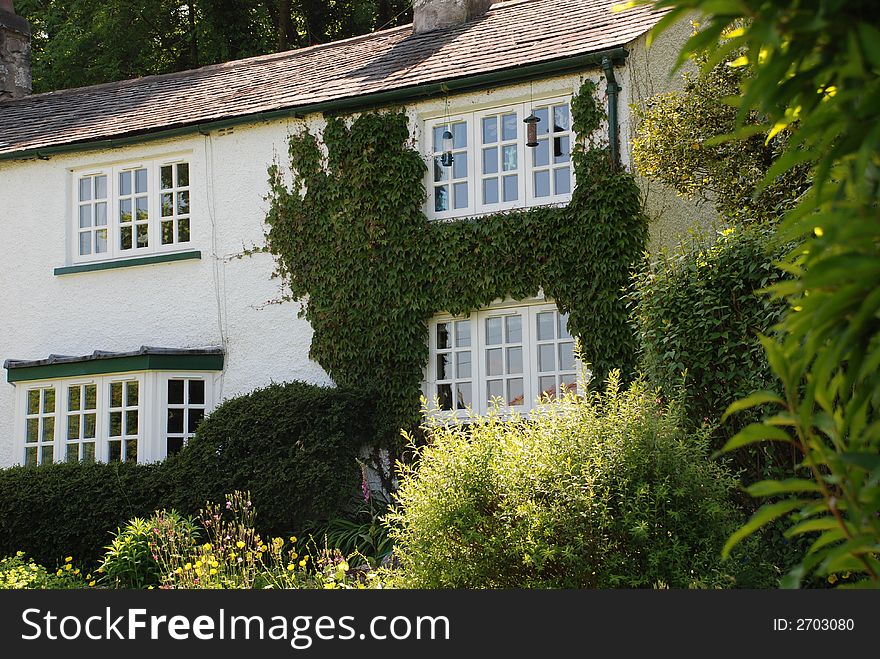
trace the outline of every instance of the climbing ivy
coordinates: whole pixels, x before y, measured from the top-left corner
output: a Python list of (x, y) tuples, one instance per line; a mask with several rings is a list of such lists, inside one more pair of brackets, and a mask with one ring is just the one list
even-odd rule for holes
[(595, 98), (595, 84), (587, 80), (572, 102), (573, 129), (582, 137), (572, 155), (577, 185), (567, 207), (546, 206), (454, 221), (429, 222), (424, 213), (426, 165), (415, 145), (404, 111), (364, 113), (354, 118), (328, 117), (322, 146), (307, 129), (289, 139), (290, 184), (278, 163), (269, 168), (270, 187), (266, 245), (276, 259), (276, 273), (289, 287), (289, 298), (303, 300), (302, 313), (314, 330), (310, 354), (339, 385), (361, 388), (376, 398), (380, 414), (377, 425), (395, 437), (399, 428), (413, 425), (418, 420), (420, 385), (428, 358), (428, 320), (438, 312), (466, 314), (501, 298), (521, 299), (535, 296), (541, 288), (569, 316), (569, 330), (581, 340), (583, 353), (599, 378), (611, 368), (633, 369), (633, 337), (621, 291), (627, 286), (631, 268), (646, 247), (647, 227), (634, 179), (611, 163), (606, 146), (595, 136), (605, 117)]

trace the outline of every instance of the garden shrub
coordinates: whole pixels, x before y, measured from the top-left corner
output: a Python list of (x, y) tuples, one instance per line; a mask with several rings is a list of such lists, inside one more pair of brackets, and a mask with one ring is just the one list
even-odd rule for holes
[(473, 419), (470, 424), (442, 424), (426, 427), (429, 443), (418, 450), (420, 460), (402, 468), (402, 479), (393, 510), (387, 517), (400, 564), (402, 586), (422, 588), (468, 588), (715, 587), (734, 583), (723, 568), (736, 568), (736, 560), (721, 566), (720, 549), (740, 518), (729, 497), (735, 481), (724, 467), (707, 459), (704, 438), (685, 433), (681, 411), (676, 403), (665, 406), (641, 380), (622, 392), (613, 373), (605, 392), (581, 399), (571, 396), (526, 419), (504, 419), (496, 413)]
[[(650, 262), (646, 261), (635, 277), (629, 299), (640, 345), (639, 366), (649, 383), (660, 388), (667, 397), (681, 396), (692, 429), (705, 424), (716, 427), (712, 449), (718, 449), (743, 426), (756, 419), (742, 414), (719, 426), (721, 417), (729, 404), (757, 390), (773, 388), (775, 382), (757, 333), (769, 334), (784, 312), (784, 305), (754, 292), (781, 280), (783, 274), (774, 264), (785, 251), (782, 246), (771, 249), (772, 227), (764, 225), (726, 229), (709, 246), (695, 236), (671, 252), (662, 252)], [(738, 465), (757, 477), (772, 464), (790, 465), (792, 459), (783, 451), (764, 450), (764, 455), (740, 451)]]
[(40, 563), (52, 565), (69, 553), (94, 568), (115, 530), (134, 517), (146, 518), (161, 509), (174, 509), (185, 515), (194, 515), (209, 501), (222, 500), (225, 493), (238, 489), (249, 490), (261, 510), (261, 529), (265, 532), (288, 532), (312, 523), (342, 515), (361, 481), (357, 460), (359, 448), (372, 440), (372, 405), (364, 397), (350, 391), (294, 382), (274, 385), (224, 402), (200, 425), (196, 436), (176, 455), (159, 464), (53, 464), (2, 469), (0, 477), (0, 557), (23, 550)]
[(360, 484), (361, 473), (357, 461), (360, 448), (373, 440), (371, 402), (352, 390), (319, 387), (300, 382), (273, 385), (224, 402), (200, 425), (197, 435), (168, 465), (176, 485), (172, 505), (180, 511), (196, 512), (208, 501), (221, 501), (227, 492), (247, 489), (260, 512), (260, 527), (264, 532), (281, 533), (297, 530), (309, 522), (326, 519), (340, 514)]

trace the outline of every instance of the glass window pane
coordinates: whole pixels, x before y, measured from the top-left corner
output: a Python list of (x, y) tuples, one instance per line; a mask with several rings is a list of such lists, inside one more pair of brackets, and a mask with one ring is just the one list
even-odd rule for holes
[(452, 410), (452, 384), (442, 384), (437, 386), (437, 395), (439, 408), (442, 410)]
[(434, 127), (433, 132), (433, 150), (435, 153), (443, 151), (443, 141), (442, 136), (445, 131), (446, 127), (445, 125), (442, 125)]
[(470, 326), (470, 321), (465, 320), (455, 322), (455, 343), (456, 347), (468, 347), (471, 345)]
[(204, 410), (200, 409), (188, 409), (187, 430), (188, 434), (194, 434), (200, 422), (204, 416)]
[(32, 465), (37, 464), (37, 447), (31, 447), (25, 449), (25, 465)]
[(443, 380), (452, 379), (451, 363), (452, 357), (450, 353), (437, 354), (437, 380)]
[(95, 205), (95, 226), (107, 226), (107, 202), (100, 202)]
[(161, 196), (161, 217), (169, 217), (173, 216), (174, 207), (173, 204), (173, 195), (170, 193), (163, 193)]
[(461, 379), (466, 379), (471, 377), (471, 353), (468, 351), (461, 351), (456, 353), (456, 378)]
[(168, 380), (168, 404), (184, 404), (184, 380)]
[(507, 374), (519, 374), (523, 372), (523, 351), (521, 347), (507, 348)]
[(460, 383), (456, 385), (457, 394), (456, 401), (457, 409), (466, 409), (472, 406), (472, 387), (471, 383)]
[(125, 432), (124, 434), (128, 436), (138, 434), (139, 416), (137, 410), (131, 410), (126, 412), (125, 417)]
[(107, 176), (104, 175), (95, 177), (95, 199), (107, 199)]
[(449, 193), (448, 186), (444, 185), (435, 187), (435, 212), (441, 212), (449, 210)]
[(160, 185), (161, 189), (169, 189), (173, 187), (172, 172), (172, 168), (170, 165), (161, 167), (160, 172)]
[(177, 193), (177, 213), (180, 215), (184, 215), (189, 214), (190, 210), (189, 191), (182, 191)]
[(550, 172), (546, 170), (534, 173), (534, 179), (535, 189), (534, 193), (535, 197), (548, 197), (551, 195), (550, 184)]
[(79, 224), (80, 228), (92, 227), (92, 206), (87, 204), (88, 205), (81, 205), (79, 208)]
[(467, 148), (467, 124), (463, 122), (453, 124), (452, 130), (453, 136), (453, 148), (458, 149)]
[(545, 139), (538, 141), (538, 146), (531, 149), (533, 153), (533, 165), (536, 167), (548, 166), (550, 162), (550, 155), (549, 140)]
[(437, 328), (437, 349), (446, 349), (451, 347), (449, 329), (449, 323), (438, 323)]
[(177, 453), (182, 449), (184, 442), (182, 437), (168, 437), (167, 440), (167, 455), (173, 455)]
[(546, 398), (554, 398), (556, 393), (556, 376), (541, 376), (538, 380), (539, 383), (540, 397), (543, 401)]
[(502, 343), (502, 317), (492, 317), (485, 320), (486, 334), (486, 341), (487, 345), (497, 345)]
[(91, 250), (92, 240), (91, 232), (80, 233), (79, 255), (87, 255), (91, 254)]
[(135, 203), (135, 210), (136, 220), (139, 222), (144, 222), (148, 220), (148, 201), (147, 197), (137, 197)]
[(537, 335), (537, 340), (540, 341), (552, 340), (556, 338), (554, 329), (555, 323), (555, 312), (541, 312), (536, 315)]
[(113, 382), (110, 387), (111, 393), (111, 407), (117, 408), (122, 407), (122, 382)]
[(506, 343), (522, 343), (522, 318), (519, 314), (505, 317), (506, 333)]
[(135, 193), (147, 193), (147, 169), (138, 169), (135, 173)]
[(491, 380), (487, 382), (487, 402), (492, 402), (494, 398), (503, 398), (504, 394), (504, 380)]
[(553, 139), (554, 145), (554, 164), (568, 163), (570, 159), (570, 140), (568, 136), (561, 136)]
[(121, 441), (119, 440), (108, 441), (108, 462), (116, 462), (121, 461)]
[(41, 453), (41, 464), (50, 464), (53, 462), (54, 454), (54, 448), (52, 445), (42, 446)]
[(129, 407), (134, 407), (138, 405), (138, 395), (139, 385), (137, 381), (125, 383), (126, 395), (126, 405)]
[(545, 135), (549, 133), (549, 115), (548, 108), (541, 108), (534, 111), (535, 116), (540, 120), (537, 123), (537, 129), (538, 135)]
[(79, 201), (88, 201), (92, 199), (92, 177), (84, 177), (79, 180)]
[(525, 401), (524, 402), (523, 378), (512, 378), (507, 381), (507, 401), (508, 405), (523, 405)]
[(502, 167), (504, 171), (514, 171), (518, 168), (517, 149), (517, 145), (510, 145), (508, 146), (504, 146), (502, 152)]
[(466, 152), (456, 154), (453, 162), (452, 173), (454, 179), (466, 178), (468, 175), (468, 156)]
[(132, 248), (132, 228), (129, 226), (125, 227), (122, 227), (120, 231), (120, 249), (127, 250)]
[(40, 406), (41, 394), (39, 389), (33, 389), (27, 392), (27, 414), (38, 414), (40, 410)]
[(553, 344), (544, 344), (538, 346), (538, 368), (539, 372), (552, 372), (556, 370), (555, 353), (555, 348)]
[(484, 117), (482, 120), (482, 140), (483, 144), (489, 144), (497, 142), (498, 137), (497, 124), (497, 117), (493, 116), (494, 117)]
[(79, 461), (79, 444), (77, 443), (66, 445), (66, 462), (71, 463), (75, 463)]
[(189, 388), (188, 403), (195, 405), (203, 405), (205, 402), (205, 382), (202, 380), (189, 380)]
[(79, 385), (68, 387), (68, 400), (67, 411), (77, 411), (81, 409), (81, 392), (82, 388)]
[(35, 418), (31, 419), (28, 419), (26, 425), (26, 441), (30, 443), (37, 442), (39, 438), (39, 419)]
[(43, 414), (54, 414), (55, 410), (55, 388), (47, 388), (43, 390), (43, 405), (42, 410)]
[(512, 175), (503, 177), (503, 198), (504, 202), (517, 200), (518, 196), (518, 175)]
[(126, 462), (137, 462), (137, 440), (131, 439), (126, 441), (126, 456), (125, 458)]
[(130, 170), (125, 172), (121, 172), (119, 176), (119, 195), (131, 195), (132, 193), (131, 174)]
[(561, 132), (568, 131), (570, 126), (569, 111), (568, 104), (563, 105), (554, 106), (554, 130), (557, 132)]
[(483, 148), (482, 155), (482, 170), (483, 174), (493, 174), (498, 172), (498, 151), (497, 147)]
[(94, 439), (96, 436), (96, 414), (92, 413), (83, 415), (83, 437), (87, 439)]
[(125, 199), (120, 201), (119, 210), (119, 219), (120, 223), (127, 223), (132, 221), (132, 204), (131, 199)]
[(137, 232), (136, 230), (137, 240), (137, 248), (143, 248), (148, 246), (148, 224), (142, 224), (137, 226)]
[(188, 163), (181, 163), (177, 165), (177, 185), (180, 187), (185, 187), (189, 186), (189, 168)]
[(93, 442), (82, 443), (82, 461), (86, 463), (95, 463), (95, 443)]
[(80, 415), (77, 414), (68, 416), (67, 439), (70, 440), (76, 440), (80, 438)]
[(571, 342), (567, 342), (559, 344), (559, 370), (564, 371), (570, 371), (575, 369), (575, 361), (573, 349), (575, 343)]
[(494, 178), (483, 180), (483, 204), (497, 204), (499, 200), (499, 191), (498, 180)]
[(184, 425), (184, 409), (168, 409), (167, 424), (167, 433), (182, 434)]
[(109, 435), (112, 437), (118, 437), (122, 435), (122, 412), (110, 412), (110, 420)]
[(163, 221), (161, 224), (161, 241), (162, 245), (171, 244), (174, 242), (174, 221)]
[(518, 125), (517, 115), (514, 113), (509, 114), (502, 115), (502, 139), (505, 141), (513, 140), (517, 139)]
[(95, 253), (106, 253), (108, 250), (108, 233), (107, 229), (95, 231)]
[(486, 363), (487, 375), (491, 376), (503, 374), (503, 351), (500, 347), (493, 349), (486, 350)]
[(568, 194), (571, 192), (571, 177), (569, 167), (561, 168), (554, 171), (555, 195)]
[(97, 387), (94, 383), (89, 385), (85, 385), (85, 404), (84, 409), (88, 410), (92, 410), (96, 409)]
[(454, 197), (454, 208), (456, 209), (467, 208), (468, 204), (468, 183), (455, 183), (453, 187)]
[(190, 230), (190, 221), (187, 219), (181, 219), (178, 223), (178, 242), (189, 242), (191, 237)]
[(573, 393), (577, 393), (577, 388), (576, 375), (572, 374), (568, 375), (562, 375), (560, 378), (560, 393), (564, 393), (566, 392)]
[(55, 422), (55, 418), (50, 416), (51, 417), (45, 417), (42, 419), (43, 423), (41, 442), (50, 442), (54, 441)]
[(565, 338), (569, 339), (572, 338), (568, 330), (569, 313), (563, 314), (558, 314), (558, 336), (561, 338)]

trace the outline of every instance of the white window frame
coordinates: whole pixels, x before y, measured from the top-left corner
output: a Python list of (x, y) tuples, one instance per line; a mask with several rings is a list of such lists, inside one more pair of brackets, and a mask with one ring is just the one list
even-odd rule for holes
[[(112, 165), (74, 169), (70, 170), (72, 181), (70, 206), (71, 210), (68, 255), (69, 262), (78, 264), (117, 260), (190, 249), (197, 237), (192, 218), (193, 194), (193, 160), (190, 154), (179, 154), (174, 156), (143, 160), (135, 160)], [(80, 180), (85, 177), (107, 176), (107, 252), (95, 254), (95, 215), (93, 209), (91, 232), (93, 238), (91, 254), (80, 255), (80, 233), (86, 233), (86, 229), (80, 227), (80, 205), (87, 203), (80, 201)], [(147, 247), (137, 247), (137, 237), (134, 202), (135, 196), (142, 196), (134, 191), (135, 182), (132, 174), (132, 192), (124, 198), (132, 200), (132, 247), (127, 249), (121, 247), (120, 215), (122, 199), (120, 181), (120, 173), (146, 168), (147, 174)], [(165, 245), (161, 244), (162, 232), (162, 208), (161, 167), (172, 166), (174, 189), (174, 212), (170, 219), (174, 222), (174, 241)], [(177, 212), (176, 191), (187, 192), (189, 197), (189, 213), (181, 217)], [(186, 163), (189, 169), (189, 185), (177, 187), (177, 166)], [(177, 227), (180, 219), (189, 220), (189, 240), (185, 242), (178, 241)]]
[[(158, 379), (158, 396), (159, 404), (158, 425), (155, 433), (157, 441), (154, 447), (154, 453), (164, 459), (167, 455), (168, 438), (172, 435), (182, 438), (184, 447), (195, 433), (190, 433), (187, 428), (188, 412), (193, 409), (204, 409), (204, 416), (208, 415), (214, 407), (214, 397), (213, 374), (206, 372), (175, 373), (162, 373)], [(184, 405), (169, 404), (168, 395), (168, 383), (173, 380), (181, 380), (186, 382), (184, 390)], [(204, 382), (204, 405), (190, 404), (187, 399), (189, 384), (191, 380), (200, 380)], [(167, 428), (169, 412), (171, 408), (184, 410), (183, 433), (171, 433)]]
[[(431, 220), (445, 220), (494, 213), (501, 211), (548, 205), (561, 205), (570, 201), (575, 185), (575, 176), (573, 164), (569, 155), (570, 192), (561, 194), (554, 194), (553, 169), (565, 168), (566, 164), (553, 164), (552, 151), (549, 166), (534, 166), (535, 148), (527, 147), (527, 126), (523, 121), (531, 112), (548, 107), (548, 117), (552, 115), (552, 106), (566, 104), (569, 109), (569, 128), (554, 135), (569, 138), (569, 153), (574, 148), (576, 137), (571, 126), (571, 94), (565, 94), (524, 102), (504, 104), (467, 113), (456, 113), (425, 119), (423, 125), (423, 149), (428, 165), (425, 183), (428, 192), (425, 210), (426, 216)], [(464, 121), (467, 125), (468, 187), (468, 204), (466, 208), (454, 208), (450, 183), (450, 208), (445, 211), (435, 211), (435, 186), (434, 162), (442, 153), (442, 148), (434, 149), (434, 130), (439, 127)], [(518, 192), (517, 199), (505, 202), (503, 198), (503, 187), (501, 147), (502, 141), (500, 116), (514, 112), (517, 117), (517, 156)], [(498, 203), (483, 204), (483, 179), (492, 177), (482, 173), (484, 147), (483, 140), (482, 122), (485, 117), (498, 115), (499, 180)], [(535, 196), (534, 173), (550, 169), (551, 195), (540, 197)], [(539, 134), (539, 139), (552, 140), (552, 136), (544, 137)]]
[[(15, 463), (25, 464), (25, 452), (27, 425), (27, 418), (35, 415), (27, 415), (27, 399), (29, 390), (55, 388), (54, 431), (51, 441), (54, 462), (66, 462), (68, 420), (67, 399), (69, 387), (95, 384), (97, 388), (95, 462), (107, 462), (109, 457), (110, 417), (111, 407), (111, 382), (138, 382), (138, 402), (137, 463), (158, 462), (166, 457), (165, 433), (167, 414), (167, 383), (169, 379), (202, 379), (205, 383), (205, 415), (210, 414), (215, 405), (215, 381), (220, 372), (212, 371), (185, 372), (169, 371), (140, 371), (88, 376), (67, 377), (36, 381), (24, 381), (16, 383), (15, 450)], [(40, 452), (38, 448), (38, 462), (42, 462)]]
[[(437, 315), (429, 322), (429, 362), (425, 374), (423, 389), (429, 408), (442, 416), (450, 416), (466, 419), (470, 413), (486, 414), (491, 407), (485, 395), (488, 380), (516, 378), (515, 373), (489, 377), (486, 362), (486, 350), (497, 345), (503, 349), (502, 358), (506, 362), (507, 356), (506, 333), (502, 338), (503, 343), (488, 346), (486, 340), (485, 323), (487, 319), (518, 314), (522, 318), (523, 402), (519, 405), (506, 404), (498, 406), (498, 412), (505, 416), (515, 412), (526, 414), (541, 407), (538, 397), (541, 393), (539, 385), (538, 357), (539, 343), (550, 344), (550, 340), (538, 341), (536, 324), (538, 313), (555, 312), (554, 320), (558, 323), (560, 314), (555, 303), (542, 301), (515, 301), (499, 304), (474, 312), (468, 316)], [(453, 346), (452, 350), (438, 349), (437, 334), (439, 324), (460, 322), (464, 320), (470, 321), (471, 379), (460, 379), (471, 383), (471, 410), (439, 410), (435, 404), (438, 384), (451, 383), (453, 401), (456, 396), (456, 378), (438, 379), (438, 352), (453, 352), (452, 367), (456, 367), (454, 352), (462, 350)], [(562, 369), (557, 360), (555, 370), (542, 377), (555, 377), (558, 384), (563, 378), (573, 378), (576, 391), (580, 394), (580, 377), (584, 367), (575, 357), (573, 369)], [(553, 340), (555, 359), (559, 359), (559, 345), (573, 343), (573, 338), (560, 337), (557, 325)], [(502, 333), (507, 331), (502, 320)], [(508, 393), (505, 385), (505, 398)]]

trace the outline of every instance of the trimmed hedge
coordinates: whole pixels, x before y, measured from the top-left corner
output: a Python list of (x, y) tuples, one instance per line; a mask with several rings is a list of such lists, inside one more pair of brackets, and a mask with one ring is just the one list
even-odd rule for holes
[(197, 434), (180, 453), (159, 464), (60, 464), (0, 469), (0, 557), (22, 550), (39, 562), (51, 566), (69, 554), (86, 565), (95, 565), (115, 530), (133, 516), (147, 517), (160, 508), (171, 508), (193, 516), (208, 501), (222, 501), (225, 494), (237, 489), (250, 491), (259, 515), (257, 524), (264, 533), (294, 531), (309, 523), (339, 515), (360, 483), (361, 473), (355, 459), (361, 446), (372, 442), (372, 404), (356, 392), (295, 382), (276, 384), (224, 402), (200, 425)]

